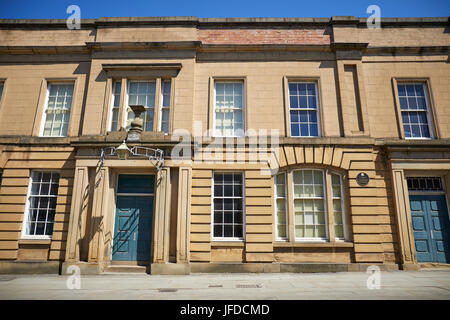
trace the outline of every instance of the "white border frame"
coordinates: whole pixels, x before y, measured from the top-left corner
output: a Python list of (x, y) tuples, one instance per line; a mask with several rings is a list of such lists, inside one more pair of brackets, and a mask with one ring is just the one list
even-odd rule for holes
[[(56, 173), (60, 174), (59, 181), (61, 179), (61, 174), (59, 170), (30, 170), (29, 177), (29, 181), (27, 191), (27, 195), (25, 207), (24, 215), (22, 223), (22, 227), (20, 239), (44, 240), (50, 240), (52, 239), (52, 235), (28, 235), (25, 233), (26, 225), (29, 222), (27, 217), (29, 214), (30, 203), (31, 193), (31, 189), (33, 178), (33, 173), (38, 172), (43, 172), (41, 173), (48, 172)], [(60, 197), (59, 196), (59, 182), (58, 180), (58, 193), (56, 198)], [(56, 209), (55, 211), (55, 216), (56, 214)]]
[[(246, 200), (245, 193), (245, 171), (226, 171), (220, 170), (216, 171), (212, 170), (211, 201), (211, 234), (210, 232), (211, 241), (216, 242), (214, 241), (221, 242), (245, 242), (246, 236), (246, 213), (245, 198)], [(214, 177), (215, 173), (222, 174), (233, 174), (240, 173), (242, 176), (242, 202), (243, 200), (242, 207), (242, 215), (243, 220), (242, 224), (243, 230), (243, 236), (240, 238), (232, 237), (234, 238), (228, 237), (214, 237), (214, 197)]]
[[(246, 109), (245, 100), (246, 102), (245, 93), (245, 79), (240, 80), (238, 79), (234, 80), (230, 79), (223, 79), (217, 78), (219, 79), (213, 79), (213, 108), (212, 112), (213, 122), (212, 133), (212, 137), (219, 138), (238, 138), (245, 137), (246, 125)], [(243, 135), (229, 135), (231, 136), (217, 135), (216, 132), (216, 83), (242, 83), (242, 118), (243, 116), (242, 125)]]
[[(41, 123), (39, 131), (39, 137), (52, 138), (54, 138), (69, 137), (70, 121), (72, 117), (72, 111), (74, 103), (75, 97), (75, 93), (76, 85), (75, 80), (71, 81), (47, 81), (46, 90), (46, 94), (44, 106), (42, 113), (41, 119)], [(48, 108), (48, 104), (50, 87), (53, 85), (58, 85), (69, 84), (69, 83), (73, 85), (72, 103), (71, 106), (69, 114), (69, 120), (67, 123), (67, 135), (50, 136), (46, 136), (44, 135), (44, 131), (46, 116), (46, 112)]]
[[(297, 80), (293, 80), (295, 79), (289, 80), (288, 78), (287, 84), (288, 88), (287, 89), (287, 94), (288, 115), (287, 113), (288, 121), (288, 128), (286, 128), (289, 134), (288, 136), (290, 137), (303, 138), (317, 138), (322, 137), (321, 119), (320, 112), (319, 98), (318, 83), (317, 81), (303, 80), (305, 81)], [(289, 84), (291, 83), (296, 83), (313, 84), (315, 85), (316, 95), (316, 105), (317, 107), (315, 111), (316, 111), (317, 115), (318, 135), (316, 136), (302, 136), (299, 130), (299, 135), (297, 136), (292, 135), (291, 126), (291, 120), (290, 113), (291, 109), (290, 102), (290, 97)], [(312, 111), (312, 109), (304, 109), (304, 111)], [(300, 108), (296, 108), (298, 109), (293, 109), (296, 110), (303, 110)]]

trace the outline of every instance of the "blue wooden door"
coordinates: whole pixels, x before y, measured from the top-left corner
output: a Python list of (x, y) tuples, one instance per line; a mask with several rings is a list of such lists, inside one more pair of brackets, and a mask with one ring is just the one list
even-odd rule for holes
[(154, 176), (142, 176), (120, 175), (118, 185), (118, 193), (116, 203), (116, 210), (113, 245), (112, 259), (116, 261), (150, 261), (152, 231), (153, 209), (153, 188)]
[(431, 262), (450, 263), (450, 223), (448, 210), (445, 195), (410, 195), (410, 205), (417, 258), (418, 262)]

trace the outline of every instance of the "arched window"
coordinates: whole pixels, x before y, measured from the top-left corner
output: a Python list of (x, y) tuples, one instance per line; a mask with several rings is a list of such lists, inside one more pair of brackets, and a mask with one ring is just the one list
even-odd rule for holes
[(296, 169), (286, 172), (282, 172), (275, 176), (275, 201), (276, 239), (284, 241), (327, 241), (331, 239), (338, 241), (344, 241), (346, 237), (345, 217), (342, 176), (329, 170), (310, 168)]

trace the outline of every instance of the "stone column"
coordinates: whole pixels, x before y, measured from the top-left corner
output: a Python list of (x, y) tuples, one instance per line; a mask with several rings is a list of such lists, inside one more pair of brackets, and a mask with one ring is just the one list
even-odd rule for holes
[(190, 167), (184, 167), (179, 169), (178, 190), (178, 201), (177, 224), (177, 232), (176, 259), (177, 263), (189, 263), (189, 248), (190, 226), (190, 215), (191, 199), (192, 171)]
[(65, 262), (78, 262), (80, 259), (80, 246), (79, 242), (81, 237), (82, 225), (82, 214), (87, 208), (89, 197), (89, 192), (88, 167), (76, 167), (74, 179), (74, 188), (72, 198), (70, 216), (66, 248), (66, 255)]
[(104, 215), (107, 207), (106, 202), (108, 197), (109, 179), (109, 172), (108, 168), (102, 168), (97, 174), (95, 178), (94, 193), (89, 236), (89, 253), (88, 262), (102, 262), (103, 258), (103, 247), (104, 243), (103, 239), (105, 218)]
[(171, 194), (170, 175), (170, 168), (163, 168), (158, 171), (156, 181), (156, 199), (154, 217), (153, 241), (152, 246), (153, 248), (152, 263), (167, 263), (169, 260), (169, 248), (170, 236), (169, 238), (170, 220)]
[(398, 235), (400, 259), (402, 264), (414, 264), (416, 260), (414, 238), (412, 230), (412, 224), (409, 203), (409, 197), (408, 190), (403, 170), (393, 170), (392, 173), (393, 187), (396, 211), (396, 219), (398, 230)]

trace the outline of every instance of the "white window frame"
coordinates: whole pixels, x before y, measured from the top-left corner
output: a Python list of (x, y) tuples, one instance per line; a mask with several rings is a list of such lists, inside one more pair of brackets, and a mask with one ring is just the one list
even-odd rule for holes
[[(329, 174), (331, 175), (334, 174), (338, 175), (340, 180), (340, 188), (341, 198), (340, 196), (342, 215), (343, 229), (343, 233), (344, 237), (342, 238), (338, 238), (335, 232), (335, 241), (338, 242), (344, 242), (348, 239), (348, 235), (346, 215), (346, 210), (344, 193), (343, 180), (343, 175), (339, 173), (331, 171)], [(331, 196), (332, 201), (340, 198), (334, 198), (334, 197), (332, 192)], [(332, 191), (332, 186), (333, 188), (332, 181), (332, 176), (331, 179), (331, 193)], [(334, 213), (334, 207), (333, 209), (333, 215)], [(332, 203), (331, 206), (333, 205)]]
[[(428, 88), (427, 83), (421, 82), (405, 82), (401, 81), (397, 83), (397, 89), (399, 105), (400, 115), (400, 119), (403, 131), (404, 132), (403, 112), (425, 112), (427, 117), (428, 130), (430, 134), (430, 137), (406, 137), (406, 135), (403, 137), (407, 140), (430, 140), (435, 139), (433, 122), (432, 119), (431, 108), (429, 99), (428, 94)], [(402, 109), (400, 103), (400, 96), (398, 92), (398, 86), (403, 85), (418, 85), (418, 84), (422, 85), (423, 89), (426, 106), (427, 110), (425, 111), (418, 109)]]
[[(289, 197), (287, 185), (288, 183), (288, 173), (286, 172), (281, 172), (274, 176), (274, 197), (275, 219), (275, 240), (280, 242), (282, 241), (287, 242), (289, 238), (289, 208), (288, 210), (289, 204), (288, 206)], [(278, 199), (282, 199), (282, 197), (278, 197), (277, 192), (277, 188), (276, 177), (281, 174), (283, 174), (285, 179), (284, 186), (285, 191), (284, 189), (285, 194), (284, 198), (285, 202), (285, 208), (286, 230), (286, 237), (280, 237), (278, 233), (278, 210), (277, 201)]]
[[(55, 82), (52, 81), (47, 83), (47, 89), (45, 102), (44, 109), (42, 113), (41, 123), (39, 135), (41, 137), (51, 137), (55, 138), (60, 137), (69, 137), (70, 121), (72, 114), (72, 108), (74, 103), (75, 95), (75, 81)], [(50, 90), (52, 85), (66, 85), (69, 84), (73, 84), (72, 102), (69, 113), (69, 120), (67, 126), (67, 135), (62, 135), (54, 136), (52, 135), (48, 136), (44, 135), (46, 117), (47, 115), (48, 105)]]
[[(33, 179), (33, 175), (39, 172), (42, 173), (56, 173), (60, 175), (60, 171), (54, 170), (51, 171), (47, 170), (31, 170), (29, 180), (27, 192), (27, 196), (25, 208), (24, 217), (22, 224), (21, 239), (39, 239), (48, 240), (52, 239), (52, 235), (31, 235), (26, 233), (27, 226), (25, 226), (29, 223), (30, 207), (30, 201), (32, 196), (31, 194)], [(61, 176), (60, 176), (58, 182), (58, 187), (60, 182)], [(55, 208), (55, 217), (56, 215), (56, 206)], [(55, 225), (55, 219), (52, 224)], [(58, 194), (54, 197), (58, 198)], [(59, 186), (57, 191), (59, 192)], [(54, 228), (53, 231), (54, 233)]]
[[(120, 80), (113, 80), (112, 83), (111, 100), (110, 109), (109, 126), (108, 124), (109, 131), (119, 131), (120, 111), (120, 102), (121, 94), (122, 90), (119, 93), (119, 106), (115, 107), (114, 108), (115, 100), (115, 88), (117, 83), (120, 83), (121, 89), (122, 89), (122, 81)], [(113, 111), (116, 107), (118, 110), (117, 128), (116, 128), (113, 130), (112, 126), (113, 118)]]
[[(308, 138), (316, 138), (321, 137), (321, 131), (320, 112), (318, 85), (319, 84), (315, 81), (307, 81), (289, 80), (288, 83), (288, 94), (287, 98), (288, 102), (288, 111), (289, 127), (287, 128), (289, 131), (289, 136), (293, 137)], [(302, 111), (314, 111), (314, 109), (308, 108), (291, 108), (290, 101), (290, 93), (289, 84), (292, 84), (290, 83), (300, 84), (298, 83), (305, 84), (314, 84), (315, 88), (316, 96), (315, 94), (316, 102), (316, 109), (315, 109), (317, 120), (317, 125), (318, 135), (316, 136), (302, 136), (301, 133), (301, 129), (299, 126), (299, 135), (297, 136), (292, 135), (291, 123), (291, 110)]]
[[(124, 106), (123, 109), (123, 128), (127, 128), (128, 116), (129, 101), (130, 87), (131, 83), (138, 82), (154, 82), (155, 84), (155, 98), (153, 110), (152, 129), (151, 131), (145, 131), (146, 123), (143, 124), (143, 131), (148, 132), (154, 132), (155, 130), (155, 120), (157, 112), (157, 105), (158, 85), (157, 79), (151, 79), (139, 80), (127, 79), (127, 89)], [(145, 113), (146, 111), (151, 108), (145, 106), (146, 110)]]
[[(167, 136), (170, 132), (171, 116), (172, 107), (171, 103), (172, 99), (172, 89), (173, 83), (171, 79), (161, 79), (160, 98), (159, 106), (160, 104), (159, 113), (159, 119), (158, 130), (163, 133), (162, 128), (163, 109), (167, 109), (169, 112), (169, 123), (168, 132), (164, 132), (165, 136), (166, 134)], [(164, 101), (163, 86), (164, 82), (166, 82), (170, 83), (169, 100), (169, 107), (167, 107), (163, 106)]]
[[(213, 137), (223, 138), (230, 137), (241, 137), (245, 136), (245, 125), (246, 121), (245, 112), (246, 108), (245, 103), (246, 99), (245, 98), (245, 84), (244, 80), (227, 80), (215, 79), (213, 85), (213, 90), (214, 94), (213, 95), (213, 126), (212, 131)], [(242, 85), (242, 110), (241, 108), (242, 114), (242, 128), (243, 134), (241, 135), (218, 135), (216, 132), (216, 84), (218, 83), (241, 83)]]
[[(246, 227), (245, 220), (246, 216), (245, 211), (246, 213), (245, 200), (245, 172), (239, 171), (213, 171), (212, 177), (211, 196), (212, 201), (211, 206), (211, 234), (210, 234), (212, 241), (235, 242), (244, 242), (246, 234)], [(214, 237), (214, 203), (215, 197), (214, 193), (215, 177), (216, 172), (218, 174), (241, 174), (242, 178), (242, 198), (241, 196), (242, 202), (242, 237)], [(220, 197), (223, 198), (225, 197)]]
[[(329, 242), (329, 236), (328, 215), (329, 213), (327, 200), (326, 181), (326, 170), (322, 169), (312, 168), (298, 168), (291, 171), (292, 177), (292, 183), (293, 199), (292, 199), (294, 206), (294, 210), (292, 213), (294, 224), (294, 236), (295, 242)], [(297, 171), (310, 171), (308, 170), (314, 171), (314, 170), (322, 172), (322, 180), (323, 194), (323, 198), (297, 198), (300, 199), (308, 199), (315, 200), (322, 199), (324, 204), (324, 210), (325, 232), (325, 237), (321, 238), (317, 237), (297, 237), (295, 233), (295, 226), (296, 228), (295, 219), (295, 191), (294, 172)]]

